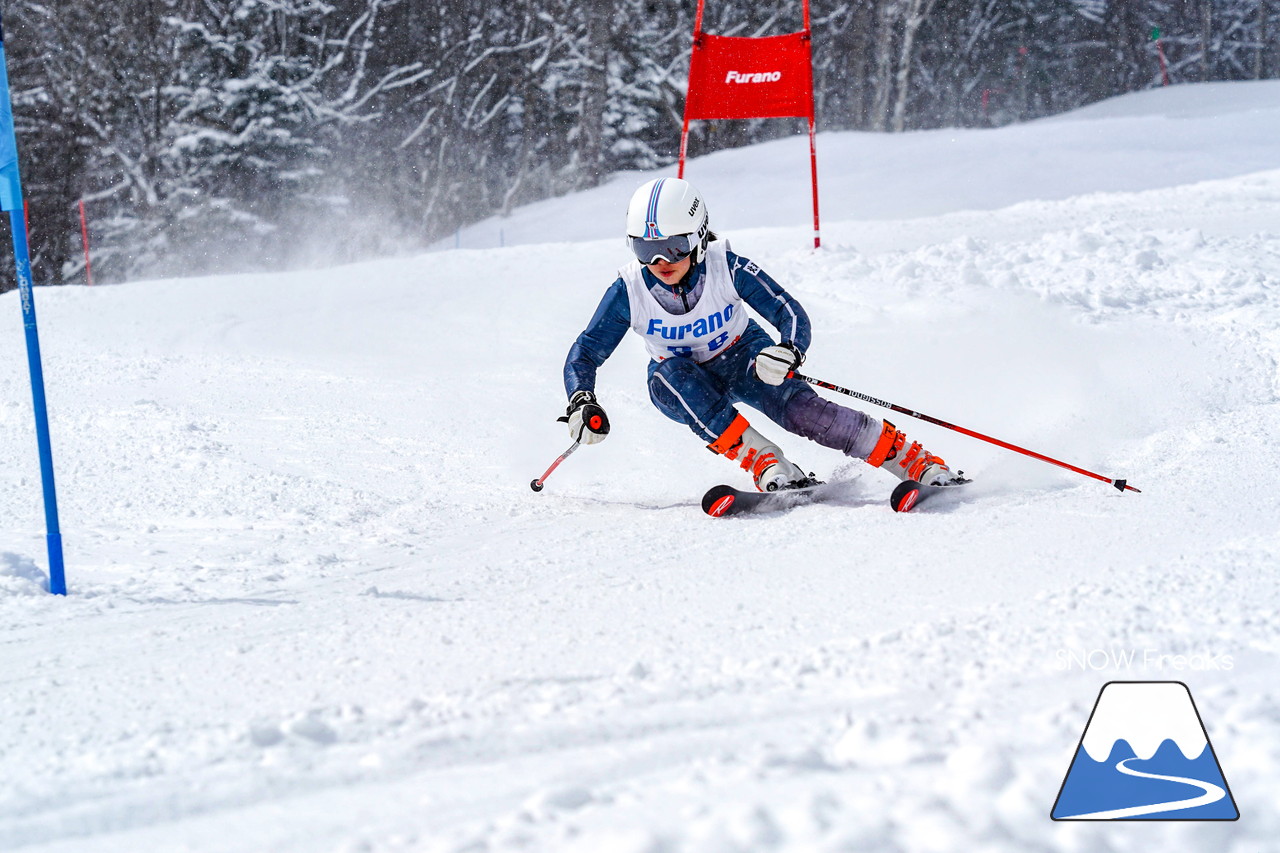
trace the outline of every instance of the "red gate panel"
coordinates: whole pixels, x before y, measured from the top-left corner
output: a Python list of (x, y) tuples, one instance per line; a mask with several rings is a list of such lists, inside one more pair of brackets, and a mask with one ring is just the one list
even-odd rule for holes
[(807, 33), (801, 32), (777, 36), (750, 38), (700, 34), (694, 40), (685, 112), (687, 119), (736, 119), (790, 117), (811, 117), (813, 107), (810, 41)]

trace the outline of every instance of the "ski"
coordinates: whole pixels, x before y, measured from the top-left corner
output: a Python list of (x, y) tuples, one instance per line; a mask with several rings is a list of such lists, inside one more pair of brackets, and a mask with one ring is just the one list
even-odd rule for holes
[(721, 517), (755, 512), (787, 509), (809, 501), (814, 497), (815, 490), (822, 486), (823, 482), (814, 482), (808, 485), (768, 492), (743, 491), (728, 485), (719, 485), (711, 488), (704, 495), (701, 505), (704, 512), (713, 517)]
[(890, 498), (890, 505), (895, 512), (906, 512), (910, 511), (925, 501), (941, 493), (951, 492), (973, 481), (967, 480), (951, 485), (927, 486), (913, 480), (907, 480), (900, 483), (893, 491)]
[[(807, 485), (770, 492), (744, 491), (728, 485), (718, 485), (706, 491), (701, 503), (704, 512), (714, 518), (751, 513), (784, 510), (812, 501), (823, 494), (819, 487), (827, 484), (820, 482), (814, 482)], [(913, 480), (906, 480), (895, 487), (890, 498), (890, 505), (895, 512), (907, 512), (942, 493), (959, 493), (959, 488), (973, 481), (967, 480), (947, 486), (928, 486)]]

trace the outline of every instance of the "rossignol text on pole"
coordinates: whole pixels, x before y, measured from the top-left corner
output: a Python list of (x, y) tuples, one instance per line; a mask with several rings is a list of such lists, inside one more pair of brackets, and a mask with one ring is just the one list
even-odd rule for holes
[(793, 371), (790, 376), (813, 385), (850, 396), (863, 401), (930, 423), (1069, 470), (1108, 483), (1122, 492), (1126, 491), (1141, 492), (1136, 488), (1129, 485), (1125, 479), (1113, 479), (986, 435), (941, 420), (925, 414), (817, 379)]
[(539, 478), (534, 479), (530, 484), (532, 490), (536, 492), (542, 491), (545, 482), (556, 468), (571, 454), (580, 446), (580, 442), (575, 440), (571, 446), (553, 462), (544, 474)]
[(49, 567), (49, 591), (54, 594), (66, 595), (62, 547), (58, 518), (47, 410), (33, 297), (30, 259), (10, 94), (4, 50), (3, 23), (0, 19), (0, 210), (8, 211), (14, 249), (15, 268), (23, 316), (33, 397), (40, 465), (43, 485)]

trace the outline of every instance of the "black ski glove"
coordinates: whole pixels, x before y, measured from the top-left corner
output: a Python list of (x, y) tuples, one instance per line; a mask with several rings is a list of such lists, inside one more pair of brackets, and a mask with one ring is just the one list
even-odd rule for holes
[(582, 444), (588, 445), (600, 442), (609, 434), (610, 426), (606, 413), (597, 403), (593, 391), (579, 390), (572, 395), (565, 415), (557, 420), (568, 423), (571, 438)]

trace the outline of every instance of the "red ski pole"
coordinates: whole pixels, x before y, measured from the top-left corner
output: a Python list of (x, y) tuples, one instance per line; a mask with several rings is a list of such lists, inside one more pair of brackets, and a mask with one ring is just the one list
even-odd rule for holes
[(1126, 479), (1112, 479), (1044, 455), (963, 427), (952, 424), (922, 413), (820, 380), (793, 371), (789, 375), (804, 382), (833, 391), (851, 396), (860, 400), (924, 421), (1069, 470), (1108, 483), (1122, 492), (1127, 491), (1141, 492), (1140, 490), (1127, 484)]
[(532, 490), (536, 492), (542, 491), (545, 482), (556, 468), (571, 454), (580, 446), (580, 442), (575, 440), (571, 446), (553, 462), (544, 474), (539, 478), (534, 479), (530, 484)]

